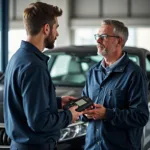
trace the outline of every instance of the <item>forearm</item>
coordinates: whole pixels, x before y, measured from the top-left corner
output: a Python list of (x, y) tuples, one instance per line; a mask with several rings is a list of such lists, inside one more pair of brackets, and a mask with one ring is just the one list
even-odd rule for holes
[(130, 109), (132, 108), (123, 110), (117, 109), (107, 109), (106, 114), (106, 121), (110, 122), (111, 124), (120, 128), (134, 128), (141, 127), (145, 126), (147, 122), (149, 117), (149, 113), (147, 109), (148, 108), (146, 108), (141, 111), (141, 110), (137, 108), (138, 109)]
[(38, 115), (35, 120), (29, 121), (28, 122), (29, 127), (35, 132), (50, 132), (57, 131), (63, 128), (64, 128), (70, 124), (72, 120), (72, 115), (70, 111), (68, 110), (64, 111), (63, 111), (56, 113), (52, 113), (48, 111), (46, 112), (44, 112)]

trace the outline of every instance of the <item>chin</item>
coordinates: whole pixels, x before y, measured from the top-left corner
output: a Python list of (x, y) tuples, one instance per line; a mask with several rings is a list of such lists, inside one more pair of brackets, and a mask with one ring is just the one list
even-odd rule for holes
[(100, 51), (96, 52), (99, 54), (97, 55), (107, 56), (107, 52), (105, 50), (104, 51)]
[(50, 44), (52, 45), (47, 45), (46, 48), (50, 49), (54, 48), (54, 44)]
[(102, 55), (103, 53), (103, 49), (102, 51), (99, 47), (97, 53), (98, 55)]

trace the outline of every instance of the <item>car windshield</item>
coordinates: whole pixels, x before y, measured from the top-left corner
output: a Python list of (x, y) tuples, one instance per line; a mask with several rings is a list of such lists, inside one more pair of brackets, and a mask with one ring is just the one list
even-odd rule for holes
[(50, 67), (50, 72), (52, 79), (56, 86), (57, 84), (61, 85), (72, 85), (83, 86), (86, 79), (86, 73), (89, 68), (93, 65), (101, 60), (103, 58), (100, 56), (89, 56), (85, 57), (66, 55), (59, 55), (55, 56), (51, 55), (51, 58), (49, 62), (49, 67), (51, 63), (52, 64), (53, 64), (51, 68)]
[[(61, 54), (61, 53), (58, 54), (54, 53), (56, 54), (50, 53), (52, 54), (47, 54), (50, 58), (49, 62), (48, 63), (49, 72), (50, 72), (52, 79), (55, 85), (57, 85), (62, 86), (60, 85), (67, 86), (84, 86), (86, 78), (86, 73), (92, 65), (93, 65), (101, 60), (102, 60), (103, 57), (98, 55), (90, 56), (81, 56), (65, 54)], [(129, 55), (129, 58), (133, 61), (138, 65), (139, 65), (139, 57), (135, 55)]]

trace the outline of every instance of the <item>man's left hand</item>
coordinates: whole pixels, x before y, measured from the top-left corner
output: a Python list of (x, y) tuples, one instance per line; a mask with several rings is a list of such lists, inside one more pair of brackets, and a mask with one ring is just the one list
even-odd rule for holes
[(70, 101), (72, 100), (76, 100), (78, 98), (71, 96), (63, 96), (61, 97), (62, 101), (62, 108)]
[(85, 109), (84, 114), (88, 116), (93, 116), (91, 117), (95, 120), (101, 119), (105, 119), (106, 115), (106, 109), (103, 105), (99, 104), (94, 104), (94, 106), (95, 108), (90, 110), (86, 110)]

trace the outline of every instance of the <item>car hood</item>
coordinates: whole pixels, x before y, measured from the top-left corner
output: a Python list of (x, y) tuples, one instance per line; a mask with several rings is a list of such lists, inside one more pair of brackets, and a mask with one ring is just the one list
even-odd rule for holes
[(84, 88), (80, 87), (77, 88), (73, 87), (64, 87), (60, 86), (62, 87), (56, 86), (55, 85), (56, 89), (56, 95), (58, 96), (71, 95), (69, 96), (81, 97), (82, 89)]

